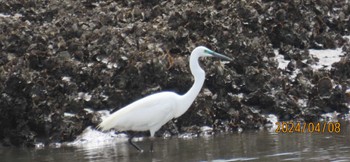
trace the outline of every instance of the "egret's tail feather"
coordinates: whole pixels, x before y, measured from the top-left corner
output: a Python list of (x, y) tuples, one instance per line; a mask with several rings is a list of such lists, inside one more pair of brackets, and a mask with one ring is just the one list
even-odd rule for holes
[(123, 111), (119, 111), (119, 112), (114, 113), (109, 116), (102, 121), (96, 128), (102, 131), (107, 131), (113, 128), (115, 128), (117, 121), (117, 120), (122, 114)]
[(111, 121), (107, 119), (102, 121), (96, 128), (99, 130), (104, 131), (106, 131), (114, 127), (112, 126), (111, 125)]

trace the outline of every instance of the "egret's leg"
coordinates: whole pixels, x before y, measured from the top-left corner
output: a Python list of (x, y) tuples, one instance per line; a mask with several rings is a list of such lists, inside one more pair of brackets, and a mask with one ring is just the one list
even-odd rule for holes
[(151, 142), (150, 147), (150, 152), (153, 152), (153, 144), (155, 132), (155, 130), (150, 130), (150, 138)]
[(177, 134), (178, 136), (179, 134), (179, 132), (177, 127), (173, 121), (174, 120), (170, 120), (170, 122), (175, 130)]
[(153, 145), (154, 137), (150, 137), (151, 142), (150, 140), (151, 144), (150, 142), (150, 152), (151, 152), (155, 151), (153, 149)]
[(138, 146), (132, 142), (132, 140), (134, 137), (134, 135), (133, 135), (129, 137), (128, 142), (135, 148), (140, 152), (143, 152), (143, 150)]

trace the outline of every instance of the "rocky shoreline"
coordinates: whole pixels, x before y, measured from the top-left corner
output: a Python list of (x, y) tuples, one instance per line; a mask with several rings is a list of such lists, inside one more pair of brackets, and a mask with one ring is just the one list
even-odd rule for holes
[[(17, 1), (0, 1), (0, 92), (0, 140), (3, 146), (32, 146), (37, 142), (50, 143), (74, 140), (87, 126), (96, 126), (100, 121), (99, 110), (116, 110), (135, 100), (152, 93), (164, 90), (171, 90), (181, 94), (187, 91), (193, 83), (187, 60), (190, 52), (198, 45), (203, 45), (233, 58), (232, 62), (223, 64), (213, 59), (202, 61), (208, 75), (202, 91), (188, 112), (174, 122), (180, 132), (197, 132), (201, 126), (211, 126), (214, 132), (233, 131), (239, 128), (248, 129), (258, 129), (268, 122), (263, 114), (276, 114), (280, 120), (318, 121), (322, 114), (336, 111), (342, 116), (349, 113), (347, 90), (350, 82), (350, 41), (342, 36), (350, 35), (350, 5), (347, 0), (314, 2), (310, 0), (298, 1), (247, 1), (233, 2), (224, 0), (208, 1), (183, 1), (179, 0), (161, 1), (107, 1), (87, 0), (79, 2), (67, 0), (57, 2)], [(341, 47), (344, 55), (340, 61), (333, 64), (331, 70), (323, 69), (315, 70), (309, 65), (319, 61), (308, 53), (308, 49), (332, 49)], [(285, 69), (279, 69), (274, 50), (278, 50), (290, 62)], [(172, 131), (172, 126), (166, 124), (158, 134), (168, 130)]]

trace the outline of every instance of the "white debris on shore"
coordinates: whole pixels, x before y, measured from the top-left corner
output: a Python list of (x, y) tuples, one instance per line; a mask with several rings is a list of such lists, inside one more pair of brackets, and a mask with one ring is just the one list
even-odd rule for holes
[[(314, 69), (319, 69), (323, 68), (329, 70), (331, 69), (331, 65), (336, 62), (340, 61), (341, 58), (344, 54), (341, 48), (337, 48), (335, 49), (321, 49), (323, 50), (310, 49), (309, 52), (312, 56), (319, 59), (320, 60), (316, 63), (311, 65)], [(278, 67), (280, 69), (285, 69), (289, 63), (290, 62), (289, 60), (285, 60), (283, 55), (279, 54), (278, 50), (274, 50), (274, 52), (276, 56), (275, 58), (276, 58), (279, 64)]]

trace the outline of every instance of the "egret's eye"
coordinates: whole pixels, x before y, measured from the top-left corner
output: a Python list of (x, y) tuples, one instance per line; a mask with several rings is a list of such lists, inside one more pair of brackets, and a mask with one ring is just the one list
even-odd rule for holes
[(209, 54), (213, 54), (214, 52), (210, 50), (205, 49), (204, 52)]

